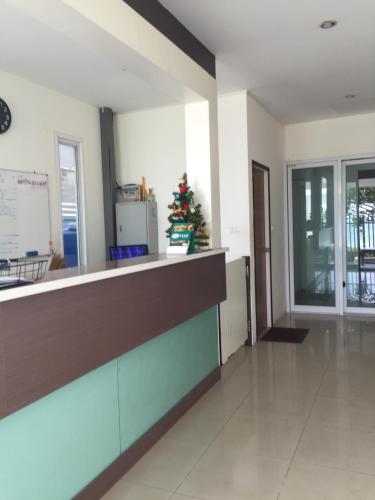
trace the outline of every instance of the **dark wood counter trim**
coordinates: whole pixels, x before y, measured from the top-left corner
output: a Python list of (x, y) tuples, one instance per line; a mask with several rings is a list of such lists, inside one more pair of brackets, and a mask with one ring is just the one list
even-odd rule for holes
[(208, 390), (220, 379), (220, 368), (218, 367), (213, 371), (151, 428), (115, 461), (75, 497), (75, 500), (98, 500), (118, 481), (122, 478), (139, 459), (170, 429)]
[(225, 267), (225, 254), (219, 254), (203, 258), (53, 291), (0, 303), (0, 418), (4, 417), (78, 378), (215, 305), (226, 299)]

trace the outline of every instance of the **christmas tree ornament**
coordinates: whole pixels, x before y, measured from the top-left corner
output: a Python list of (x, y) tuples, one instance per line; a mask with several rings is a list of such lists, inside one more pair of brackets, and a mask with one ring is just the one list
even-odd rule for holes
[[(168, 207), (171, 211), (171, 213), (168, 219), (171, 225), (166, 232), (168, 238), (171, 238), (172, 231), (176, 232), (175, 230), (176, 224), (180, 223), (191, 224), (195, 244), (200, 247), (205, 247), (209, 246), (210, 239), (204, 218), (201, 212), (201, 204), (195, 204), (193, 192), (188, 184), (187, 174), (185, 173), (178, 182), (178, 192), (173, 192), (174, 200)], [(190, 244), (190, 251), (192, 247)]]

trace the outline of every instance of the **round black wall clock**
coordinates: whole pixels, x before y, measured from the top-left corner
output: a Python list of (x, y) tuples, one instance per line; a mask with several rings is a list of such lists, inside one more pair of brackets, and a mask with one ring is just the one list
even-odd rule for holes
[(5, 132), (10, 128), (11, 122), (11, 113), (9, 108), (5, 101), (0, 98), (0, 134)]

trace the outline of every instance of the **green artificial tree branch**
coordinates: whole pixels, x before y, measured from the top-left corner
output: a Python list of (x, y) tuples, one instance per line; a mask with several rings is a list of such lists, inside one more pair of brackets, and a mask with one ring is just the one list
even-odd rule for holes
[(173, 191), (174, 201), (167, 206), (171, 212), (168, 219), (171, 225), (166, 231), (168, 239), (170, 236), (173, 228), (173, 224), (182, 223), (192, 224), (195, 236), (195, 241), (198, 246), (209, 246), (209, 236), (206, 227), (206, 223), (203, 216), (200, 203), (195, 204), (194, 197), (194, 193), (188, 184), (187, 174), (184, 173), (178, 184), (178, 191)]

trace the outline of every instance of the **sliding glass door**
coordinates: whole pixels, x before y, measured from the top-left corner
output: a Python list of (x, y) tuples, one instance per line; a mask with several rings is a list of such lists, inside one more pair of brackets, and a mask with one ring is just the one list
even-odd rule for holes
[(289, 199), (289, 226), (291, 307), (295, 311), (304, 311), (311, 310), (331, 312), (336, 312), (338, 304), (337, 295), (337, 274), (336, 267), (337, 263), (336, 228), (336, 208), (338, 200), (336, 185), (336, 174), (337, 166), (333, 163), (319, 164), (289, 167), (288, 195)]
[(343, 163), (345, 187), (344, 194), (345, 198), (344, 202), (345, 214), (343, 235), (345, 239), (344, 252), (345, 279), (344, 284), (344, 310), (348, 312), (375, 312), (375, 160), (348, 161)]
[(294, 164), (288, 166), (288, 202), (290, 293), (291, 311), (309, 312), (362, 313), (375, 314), (375, 158), (357, 160)]

